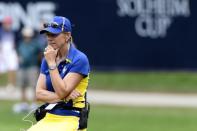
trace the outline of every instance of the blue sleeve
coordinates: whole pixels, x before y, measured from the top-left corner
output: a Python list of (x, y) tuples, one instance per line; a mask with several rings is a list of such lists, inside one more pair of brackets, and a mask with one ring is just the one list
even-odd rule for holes
[(90, 68), (88, 58), (85, 56), (81, 56), (83, 57), (79, 57), (75, 62), (75, 64), (74, 62), (69, 72), (73, 72), (81, 74), (85, 77), (88, 76), (89, 72), (90, 72)]
[(46, 61), (43, 57), (40, 70), (40, 73), (45, 74), (46, 74), (48, 70), (48, 66)]

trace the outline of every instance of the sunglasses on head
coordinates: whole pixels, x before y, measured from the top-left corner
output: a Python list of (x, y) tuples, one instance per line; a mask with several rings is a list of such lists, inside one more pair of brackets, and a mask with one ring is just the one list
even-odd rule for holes
[(64, 31), (65, 18), (63, 17), (62, 16), (63, 22), (62, 24), (58, 24), (57, 22), (45, 23), (43, 24), (44, 28), (52, 27), (53, 28), (61, 28), (62, 32)]
[(52, 23), (45, 23), (43, 24), (44, 28), (50, 27), (55, 28), (60, 28), (60, 25), (59, 24), (55, 22), (50, 22)]

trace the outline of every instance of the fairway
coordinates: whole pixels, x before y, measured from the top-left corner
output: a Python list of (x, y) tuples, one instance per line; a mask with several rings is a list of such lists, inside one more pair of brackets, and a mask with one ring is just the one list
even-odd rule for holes
[[(196, 89), (197, 81), (197, 72), (183, 71), (177, 71), (172, 72), (164, 71), (138, 71), (118, 72), (94, 72), (94, 71), (90, 73), (90, 82), (89, 89), (111, 90), (135, 91), (146, 92), (152, 92), (183, 93), (197, 93), (197, 87)], [(0, 75), (0, 87), (1, 87), (6, 85), (7, 78), (6, 80), (6, 75), (2, 75), (1, 77)]]
[[(196, 109), (182, 108), (164, 108), (132, 107), (107, 106), (97, 105), (91, 105), (91, 112), (89, 122), (89, 131), (196, 131), (197, 128), (196, 121), (197, 116)], [(19, 114), (17, 115), (12, 113), (11, 108), (13, 102), (5, 101), (1, 101), (0, 116), (1, 114), (0, 121), (0, 131), (20, 131), (20, 127), (26, 129), (31, 125), (28, 123), (21, 121), (22, 117), (26, 114)]]
[(92, 72), (90, 75), (90, 86), (88, 86), (92, 89), (117, 90), (121, 90), (147, 92), (161, 92), (180, 93), (197, 93), (197, 87), (196, 89), (197, 81), (197, 72), (185, 71), (176, 71), (172, 72), (166, 71), (130, 71), (126, 72)]

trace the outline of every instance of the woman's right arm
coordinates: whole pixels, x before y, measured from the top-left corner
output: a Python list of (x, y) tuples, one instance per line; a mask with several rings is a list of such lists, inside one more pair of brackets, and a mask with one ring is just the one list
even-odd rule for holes
[(60, 100), (59, 96), (55, 93), (47, 90), (46, 87), (46, 83), (45, 85), (46, 81), (46, 76), (44, 74), (40, 73), (40, 75), (39, 75), (36, 87), (36, 98), (39, 102), (40, 101), (48, 103), (54, 103), (60, 101)]

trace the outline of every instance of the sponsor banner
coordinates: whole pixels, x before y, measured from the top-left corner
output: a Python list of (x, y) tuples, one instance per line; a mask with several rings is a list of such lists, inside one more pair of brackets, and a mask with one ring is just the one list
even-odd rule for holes
[(22, 26), (30, 26), (36, 30), (40, 30), (40, 24), (44, 21), (48, 21), (55, 15), (62, 15), (70, 18), (74, 26), (73, 33), (74, 40), (77, 46), (89, 56), (90, 62), (93, 67), (97, 67), (109, 69), (123, 68), (130, 69), (193, 69), (197, 68), (197, 52), (196, 54), (197, 46), (196, 26), (197, 20), (196, 10), (197, 2), (189, 0), (94, 0), (80, 1), (74, 0), (70, 1), (66, 0), (46, 1), (47, 0), (34, 2), (25, 0), (16, 1), (0, 1), (0, 19), (9, 14), (14, 20), (13, 29), (16, 31), (20, 30)]

